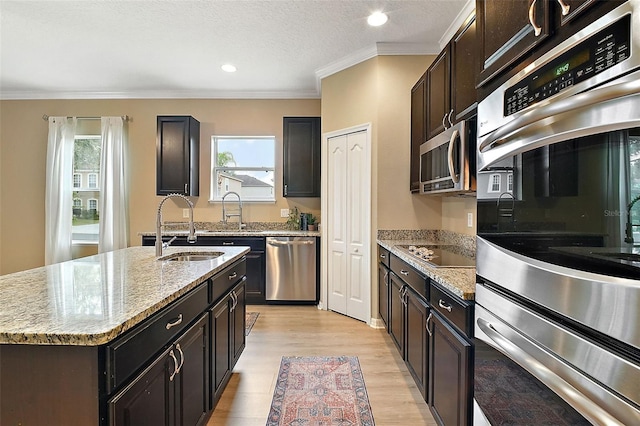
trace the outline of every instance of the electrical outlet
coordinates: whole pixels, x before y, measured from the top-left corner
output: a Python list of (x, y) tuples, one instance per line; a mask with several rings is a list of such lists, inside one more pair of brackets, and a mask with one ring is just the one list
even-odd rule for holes
[(189, 218), (189, 209), (183, 209), (183, 218)]
[(468, 212), (467, 215), (467, 227), (472, 228), (473, 226), (473, 214), (472, 212)]
[(288, 218), (290, 213), (289, 209), (281, 209), (281, 217), (284, 218)]

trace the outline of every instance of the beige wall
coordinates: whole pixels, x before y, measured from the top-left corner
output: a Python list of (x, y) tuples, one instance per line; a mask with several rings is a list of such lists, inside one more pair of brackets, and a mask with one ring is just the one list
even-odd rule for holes
[[(129, 155), (131, 194), (130, 201), (130, 245), (140, 245), (139, 232), (155, 230), (156, 209), (161, 198), (155, 195), (155, 175), (156, 115), (192, 115), (201, 122), (200, 183), (200, 196), (191, 200), (195, 202), (195, 221), (218, 221), (222, 218), (220, 204), (208, 204), (210, 160), (210, 139), (213, 134), (236, 135), (275, 135), (277, 139), (275, 204), (246, 204), (243, 209), (244, 221), (287, 221), (280, 217), (280, 209), (298, 207), (301, 211), (312, 212), (318, 216), (320, 212), (320, 199), (300, 199), (282, 198), (282, 116), (318, 116), (320, 112), (320, 99), (306, 100), (56, 100), (0, 101), (0, 275), (40, 266), (44, 264), (44, 202), (47, 132), (48, 126), (41, 115), (88, 116), (127, 115), (133, 118), (129, 125)], [(166, 220), (182, 220), (182, 205), (172, 200), (164, 205), (163, 215)]]

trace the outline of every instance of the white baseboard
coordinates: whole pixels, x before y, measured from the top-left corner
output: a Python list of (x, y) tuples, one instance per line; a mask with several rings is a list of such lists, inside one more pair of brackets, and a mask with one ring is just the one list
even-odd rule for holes
[(373, 328), (376, 329), (384, 329), (386, 328), (385, 324), (382, 319), (376, 318), (371, 318), (369, 325)]

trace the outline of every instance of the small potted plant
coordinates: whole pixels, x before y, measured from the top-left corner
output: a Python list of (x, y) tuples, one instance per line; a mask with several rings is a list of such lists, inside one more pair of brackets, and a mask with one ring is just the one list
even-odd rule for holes
[(307, 227), (308, 231), (315, 231), (316, 229), (316, 217), (312, 214), (308, 214), (307, 217)]

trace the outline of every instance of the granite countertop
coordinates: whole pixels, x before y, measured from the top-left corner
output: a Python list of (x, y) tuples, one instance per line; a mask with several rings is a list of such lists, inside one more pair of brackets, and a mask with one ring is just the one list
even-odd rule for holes
[(434, 245), (446, 245), (446, 243), (430, 240), (419, 239), (401, 240), (382, 239), (378, 238), (376, 242), (419, 271), (423, 273), (454, 294), (464, 300), (475, 300), (475, 288), (476, 272), (475, 268), (450, 268), (442, 267), (434, 268), (427, 263), (396, 248), (399, 245), (413, 245), (417, 246)]
[(173, 253), (212, 252), (213, 247), (170, 247), (164, 250), (163, 256), (157, 260), (154, 247), (132, 247), (20, 272), (0, 276), (0, 344), (25, 344), (94, 346), (104, 344), (112, 340), (199, 285), (231, 263), (241, 258), (250, 248), (239, 246), (223, 246), (214, 249), (225, 254), (215, 259), (195, 262), (163, 261), (162, 258)]
[[(321, 236), (321, 232), (317, 231), (280, 230), (196, 230), (196, 236), (243, 236), (241, 237), (252, 236), (264, 237), (271, 236)], [(188, 231), (184, 230), (169, 230), (162, 233), (163, 236), (177, 236), (188, 235)], [(155, 231), (139, 232), (139, 236), (153, 236), (157, 235)]]

